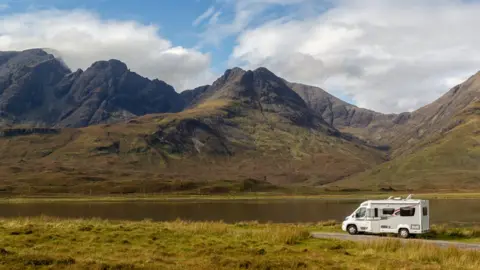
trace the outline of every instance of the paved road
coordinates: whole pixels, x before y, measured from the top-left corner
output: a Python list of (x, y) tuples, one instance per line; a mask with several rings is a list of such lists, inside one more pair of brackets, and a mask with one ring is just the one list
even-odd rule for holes
[(438, 240), (413, 239), (405, 239), (390, 237), (384, 237), (368, 235), (351, 235), (344, 233), (330, 233), (318, 232), (314, 232), (310, 235), (315, 238), (324, 238), (345, 240), (354, 241), (369, 241), (385, 239), (395, 239), (399, 240), (403, 242), (410, 242), (415, 241), (420, 242), (424, 242), (442, 247), (454, 247), (462, 249), (467, 249), (480, 250), (480, 243), (465, 243), (448, 241)]

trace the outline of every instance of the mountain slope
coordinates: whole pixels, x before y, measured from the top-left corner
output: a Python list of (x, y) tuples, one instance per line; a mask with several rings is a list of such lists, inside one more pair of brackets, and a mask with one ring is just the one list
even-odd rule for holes
[(465, 119), (457, 116), (463, 114), (463, 111), (472, 106), (480, 99), (480, 72), (471, 77), (463, 83), (453, 88), (444, 95), (432, 103), (421, 108), (411, 113), (406, 121), (399, 125), (395, 126), (392, 130), (396, 135), (389, 141), (394, 149), (393, 156), (399, 156), (405, 153), (410, 153), (416, 148), (419, 143), (432, 137), (447, 131), (462, 123)]
[(402, 125), (395, 126), (393, 130), (398, 134), (392, 141), (394, 148), (394, 159), (367, 172), (338, 182), (331, 185), (337, 187), (353, 187), (365, 189), (371, 189), (384, 188), (425, 190), (442, 189), (450, 190), (461, 189), (478, 189), (480, 185), (480, 73), (477, 73), (465, 82), (455, 87), (433, 103), (422, 108), (412, 113), (407, 122)]
[(380, 121), (392, 121), (397, 115), (386, 115), (369, 110), (357, 107), (341, 100), (332, 95), (320, 88), (297, 83), (286, 82), (291, 88), (302, 97), (311, 109), (321, 114), (324, 119), (331, 125), (339, 129), (347, 127), (367, 128), (373, 123)]
[[(281, 185), (285, 184), (316, 185), (328, 183), (365, 170), (383, 161), (382, 154), (377, 150), (345, 138), (311, 111), (297, 94), (270, 72), (264, 69), (253, 71), (237, 70), (229, 70), (191, 103), (190, 108), (179, 113), (151, 114), (120, 123), (108, 125), (96, 125), (78, 129), (46, 130), (9, 130), (0, 140), (0, 178), (7, 193), (20, 193), (29, 191), (33, 193), (56, 192), (94, 192), (98, 193), (121, 192), (161, 192), (175, 189), (205, 192), (218, 192), (227, 189), (222, 183), (256, 183)], [(209, 191), (201, 190), (205, 182), (212, 182)]]
[(321, 114), (325, 120), (336, 128), (343, 132), (352, 134), (373, 144), (380, 145), (387, 145), (392, 149), (391, 156), (395, 157), (411, 150), (424, 139), (450, 128), (452, 118), (459, 113), (480, 96), (480, 89), (477, 85), (480, 79), (480, 71), (461, 85), (456, 86), (436, 101), (411, 113), (391, 114), (383, 114), (360, 108), (345, 102), (329, 94), (320, 88), (294, 83), (288, 83), (306, 102), (311, 109)]
[(385, 147), (389, 146), (396, 135), (393, 129), (395, 126), (403, 124), (409, 117), (410, 113), (394, 114), (384, 114), (361, 108), (343, 101), (339, 99), (320, 88), (296, 83), (286, 82), (290, 87), (302, 97), (310, 108), (321, 115), (332, 126), (343, 132), (351, 134), (371, 144)]
[(112, 193), (180, 191), (225, 192), (232, 184), (239, 190), (272, 188), (272, 184), (300, 186), (324, 186), (330, 189), (346, 189), (353, 188), (375, 190), (383, 188), (408, 189), (458, 189), (479, 187), (479, 128), (480, 72), (433, 103), (411, 113), (386, 115), (357, 107), (338, 99), (319, 88), (288, 82), (264, 68), (254, 70), (230, 69), (214, 82), (179, 94), (165, 82), (144, 78), (128, 70), (127, 66), (118, 60), (98, 61), (86, 70), (71, 71), (58, 59), (42, 50), (35, 49), (21, 52), (0, 52), (0, 193), (42, 193), (47, 192)]
[[(220, 99), (237, 101), (247, 108), (258, 110), (265, 112), (276, 113), (283, 117), (287, 118), (298, 124), (306, 126), (322, 126), (326, 129), (334, 130), (324, 121), (322, 117), (310, 110), (301, 97), (296, 93), (280, 78), (265, 68), (259, 68), (253, 71), (245, 71), (239, 68), (235, 68), (226, 71), (224, 75), (214, 82), (212, 85), (205, 89), (197, 89), (197, 97), (192, 100), (189, 105), (191, 107), (203, 102)], [(198, 93), (200, 91), (204, 92)]]
[(94, 124), (115, 122), (150, 113), (177, 112), (183, 109), (184, 101), (180, 96), (170, 85), (158, 80), (149, 80), (129, 71), (126, 65), (118, 60), (100, 61), (95, 63), (85, 71), (79, 70), (72, 73), (62, 61), (40, 49), (34, 49), (21, 52), (0, 52), (0, 112), (4, 125), (13, 124), (27, 124), (45, 126), (72, 127), (80, 127)]
[(450, 120), (451, 128), (433, 135), (417, 143), (410, 153), (402, 155), (369, 171), (332, 184), (328, 187), (333, 189), (352, 188), (370, 190), (387, 189), (410, 190), (477, 190), (480, 185), (480, 98), (471, 104)]
[(129, 71), (125, 63), (115, 60), (96, 62), (84, 72), (79, 71), (75, 74), (65, 78), (55, 90), (56, 96), (60, 101), (59, 105), (63, 113), (58, 120), (57, 125), (77, 127), (86, 126), (94, 124), (114, 122), (151, 113), (170, 112), (177, 112), (183, 110), (184, 102), (171, 86), (162, 81), (156, 80), (151, 81)]

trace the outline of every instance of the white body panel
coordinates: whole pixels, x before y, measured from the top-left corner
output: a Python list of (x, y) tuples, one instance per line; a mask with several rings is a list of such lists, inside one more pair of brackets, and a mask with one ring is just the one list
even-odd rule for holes
[(397, 233), (402, 229), (407, 229), (410, 234), (421, 234), (429, 231), (430, 227), (429, 217), (430, 213), (429, 204), (429, 200), (414, 200), (409, 197), (407, 199), (395, 198), (390, 198), (386, 200), (371, 200), (362, 203), (350, 216), (346, 217), (342, 225), (342, 230), (347, 231), (348, 225), (355, 225), (358, 231), (372, 234)]

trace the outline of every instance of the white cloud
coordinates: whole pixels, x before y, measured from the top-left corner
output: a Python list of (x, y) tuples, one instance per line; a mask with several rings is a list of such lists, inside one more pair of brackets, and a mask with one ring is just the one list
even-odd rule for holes
[[(277, 18), (254, 28), (245, 29), (238, 38), (238, 43), (231, 56), (230, 63), (248, 68), (265, 66), (288, 80), (321, 86), (334, 94), (352, 96), (357, 105), (384, 112), (399, 112), (414, 109), (432, 101), (455, 84), (476, 72), (480, 67), (480, 35), (476, 34), (480, 19), (480, 4), (458, 0), (336, 0), (334, 6), (326, 12), (299, 19), (299, 17)], [(254, 1), (264, 1), (282, 2), (282, 0), (250, 0)]]
[(216, 13), (211, 16), (208, 23), (209, 25), (213, 25), (217, 24), (219, 17), (222, 13), (223, 12), (218, 11)]
[(172, 45), (170, 41), (158, 35), (158, 27), (151, 25), (146, 25), (133, 21), (103, 20), (96, 15), (82, 10), (70, 11), (50, 10), (0, 16), (0, 50), (22, 50), (32, 48), (51, 48), (59, 52), (66, 63), (73, 69), (89, 67), (93, 62), (100, 60), (117, 59), (125, 62), (131, 70), (150, 78), (158, 78), (171, 84), (178, 90), (194, 87), (211, 81), (212, 77), (210, 70), (210, 55), (195, 50)]
[(212, 7), (210, 7), (203, 13), (199, 16), (193, 21), (192, 26), (197, 26), (205, 20), (206, 20), (212, 16), (215, 12), (215, 9), (212, 5)]
[[(318, 4), (320, 0), (217, 0), (227, 12), (222, 12), (221, 8), (215, 13), (209, 13), (210, 19), (206, 29), (201, 35), (202, 38), (201, 45), (210, 44), (219, 45), (224, 39), (242, 32), (249, 27), (252, 23), (264, 20), (264, 12), (273, 5), (276, 6), (289, 6), (302, 3), (316, 2)], [(220, 15), (233, 13), (233, 17), (230, 22), (224, 20), (219, 24)]]

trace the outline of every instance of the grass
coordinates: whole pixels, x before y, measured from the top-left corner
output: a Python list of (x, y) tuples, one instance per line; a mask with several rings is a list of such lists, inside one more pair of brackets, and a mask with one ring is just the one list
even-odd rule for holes
[(428, 239), (447, 240), (454, 241), (467, 242), (471, 242), (480, 243), (480, 226), (468, 227), (470, 226), (464, 227), (456, 227), (452, 225), (440, 224), (442, 225), (432, 225), (431, 230), (428, 234), (422, 235), (421, 238)]
[(480, 269), (480, 252), (436, 247), (428, 244), (415, 242), (403, 244), (395, 240), (382, 240), (358, 243), (329, 239), (310, 239), (309, 234), (311, 230), (324, 231), (335, 230), (339, 227), (333, 222), (313, 224), (269, 224), (247, 223), (227, 224), (219, 222), (152, 222), (147, 220), (140, 222), (89, 220), (64, 220), (44, 217), (27, 219), (23, 218), (0, 220), (0, 269), (201, 269)]

